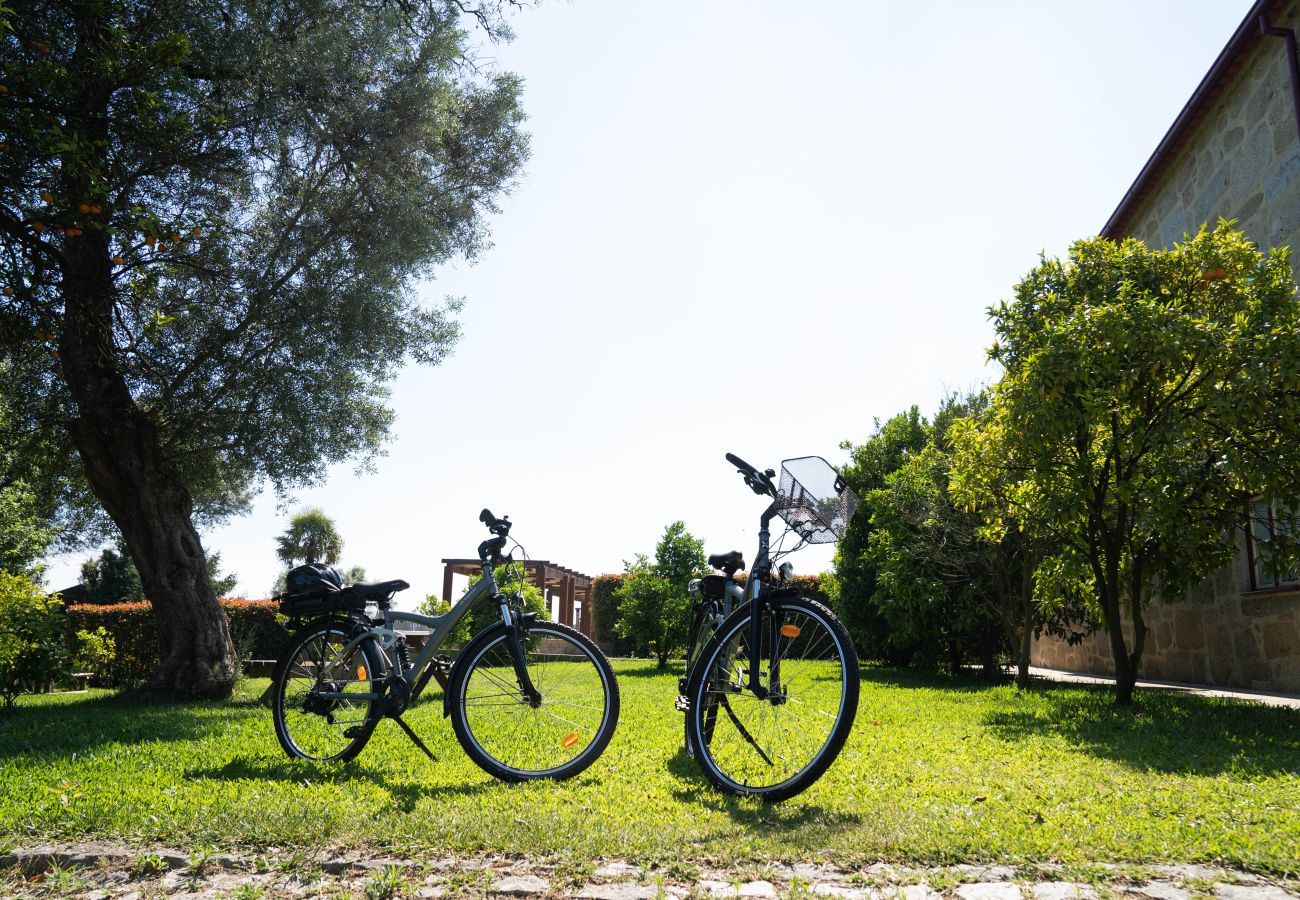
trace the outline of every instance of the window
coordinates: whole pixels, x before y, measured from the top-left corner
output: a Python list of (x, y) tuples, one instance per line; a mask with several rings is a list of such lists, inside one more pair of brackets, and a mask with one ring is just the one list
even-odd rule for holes
[(1251, 571), (1251, 589), (1261, 590), (1299, 584), (1293, 556), (1292, 538), (1300, 538), (1296, 513), (1291, 504), (1257, 498), (1250, 507), (1247, 547)]

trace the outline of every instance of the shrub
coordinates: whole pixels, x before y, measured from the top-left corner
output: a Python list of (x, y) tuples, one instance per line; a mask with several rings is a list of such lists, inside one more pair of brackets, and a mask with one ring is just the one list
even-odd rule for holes
[(635, 648), (635, 642), (630, 638), (620, 635), (616, 628), (620, 612), (620, 600), (618, 591), (624, 579), (622, 574), (605, 574), (597, 577), (593, 580), (588, 601), (591, 616), (593, 638), (609, 655), (625, 657), (631, 655)]
[(109, 666), (116, 655), (116, 641), (102, 625), (93, 631), (80, 630), (76, 632), (72, 657), (72, 671), (77, 672), (89, 672), (93, 673), (104, 672)]
[[(93, 668), (97, 680), (113, 686), (120, 686), (142, 681), (153, 671), (159, 660), (159, 645), (156, 620), (151, 606), (147, 601), (108, 605), (76, 605), (67, 608), (67, 632), (72, 635), (82, 631), (97, 633), (101, 628), (116, 647), (115, 655), (101, 668)], [(273, 659), (279, 656), (288, 640), (288, 634), (278, 613), (278, 604), (270, 600), (220, 600), (221, 605), (227, 614), (233, 643), (240, 659)]]
[(42, 689), (45, 685), (67, 675), (67, 654), (62, 631), (62, 602), (57, 594), (47, 595), (26, 576), (0, 572), (0, 694), (6, 707), (12, 706), (18, 694)]
[[(497, 605), (484, 601), (478, 601), (447, 639), (447, 647), (462, 647), (478, 632), (501, 621)], [(549, 609), (541, 589), (526, 580), (520, 581), (512, 577), (508, 565), (495, 569), (494, 576), (501, 591), (508, 594), (520, 589), (523, 595), (525, 611), (534, 612), (539, 619), (550, 619)], [(449, 612), (451, 605), (435, 595), (427, 595), (425, 600), (414, 610), (419, 614), (429, 616), (441, 616)], [(482, 578), (481, 574), (471, 576), (466, 591), (473, 587)]]

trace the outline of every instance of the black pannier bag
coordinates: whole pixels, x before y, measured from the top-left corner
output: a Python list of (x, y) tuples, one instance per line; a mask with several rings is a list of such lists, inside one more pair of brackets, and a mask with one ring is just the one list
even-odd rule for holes
[(312, 615), (337, 611), (348, 607), (348, 601), (357, 600), (350, 592), (345, 592), (342, 577), (335, 567), (321, 563), (309, 563), (290, 570), (286, 576), (286, 592), (280, 596), (280, 613), (290, 617)]

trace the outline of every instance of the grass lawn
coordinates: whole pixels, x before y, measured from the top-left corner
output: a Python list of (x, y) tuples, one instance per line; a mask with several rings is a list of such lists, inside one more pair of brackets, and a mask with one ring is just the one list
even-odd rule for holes
[(494, 781), (467, 760), (436, 703), (423, 703), (406, 716), (441, 761), (429, 762), (391, 723), (383, 723), (365, 751), (351, 764), (322, 766), (287, 760), (274, 738), (270, 712), (254, 702), (267, 681), (243, 682), (235, 702), (176, 706), (131, 705), (101, 694), (23, 697), (13, 710), (0, 710), (0, 845), (96, 838), (184, 848), (363, 847), (412, 856), (429, 849), (537, 854), (578, 863), (599, 857), (626, 857), (641, 862), (729, 863), (825, 858), (846, 866), (883, 860), (907, 862), (1216, 862), (1273, 874), (1297, 874), (1300, 857), (1300, 712), (1239, 702), (1144, 692), (1137, 712), (1115, 711), (1104, 688), (1045, 684), (1021, 695), (1009, 684), (944, 679), (880, 668), (865, 670), (856, 728), (840, 758), (816, 786), (779, 807), (726, 799), (712, 791), (682, 751), (682, 717), (672, 709), (678, 671), (661, 674), (644, 661), (615, 661), (623, 697), (621, 725), (604, 756), (572, 782), (507, 785)]

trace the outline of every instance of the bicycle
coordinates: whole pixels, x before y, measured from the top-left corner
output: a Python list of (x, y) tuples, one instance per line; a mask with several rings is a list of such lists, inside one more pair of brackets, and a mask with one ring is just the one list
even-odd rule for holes
[[(825, 459), (810, 457), (783, 461), (779, 485), (774, 483), (775, 471), (760, 471), (732, 454), (725, 455), (754, 492), (773, 499), (760, 518), (759, 547), (747, 582), (743, 584), (736, 577), (746, 566), (740, 551), (709, 556), (709, 565), (724, 572), (691, 581), (687, 588), (693, 596), (685, 675), (680, 682), (676, 707), (685, 713), (686, 748), (710, 783), (725, 793), (776, 802), (790, 798), (812, 785), (838, 756), (853, 725), (859, 694), (859, 663), (845, 626), (829, 609), (786, 585), (793, 568), (788, 561), (771, 571), (777, 560), (807, 545), (841, 540), (856, 508), (857, 498)], [(778, 515), (788, 528), (771, 548), (769, 524)], [(795, 547), (782, 551), (783, 540), (792, 533), (799, 539)]]
[[(311, 573), (329, 567), (304, 566), (301, 580), (318, 588), (281, 597), (281, 609), (298, 627), (293, 641), (277, 665), (272, 687), (272, 708), (277, 739), (290, 758), (348, 761), (360, 754), (381, 719), (391, 718), (430, 759), (437, 759), (401, 716), (435, 677), (443, 688), (443, 708), (463, 749), (483, 770), (504, 781), (571, 778), (589, 767), (606, 748), (618, 721), (619, 691), (612, 669), (601, 650), (581, 632), (524, 611), (521, 591), (505, 594), (498, 589), (494, 568), (505, 564), (512, 580), (523, 580), (523, 570), (510, 553), (501, 557), (512, 523), (484, 509), (479, 518), (494, 536), (478, 546), (483, 577), (443, 616), (428, 616), (391, 609), (392, 596), (410, 586), (402, 579), (333, 589)], [(476, 602), (495, 602), (502, 618), (471, 638), (453, 661), (438, 651)], [(432, 632), (413, 664), (403, 635), (393, 627), (402, 621), (424, 626)]]

